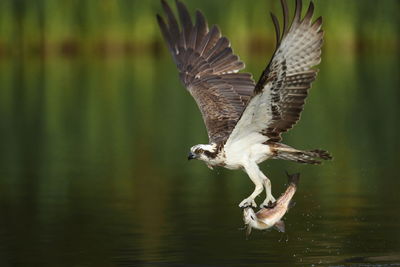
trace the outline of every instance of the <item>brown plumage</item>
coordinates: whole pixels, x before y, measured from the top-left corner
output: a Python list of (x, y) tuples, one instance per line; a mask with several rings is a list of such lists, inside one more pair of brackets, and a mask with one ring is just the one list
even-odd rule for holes
[(161, 16), (157, 15), (158, 22), (169, 49), (178, 68), (181, 81), (194, 98), (202, 114), (208, 133), (210, 144), (205, 145), (201, 144), (191, 147), (188, 159), (198, 159), (204, 161), (209, 167), (220, 166), (230, 169), (244, 169), (255, 185), (254, 192), (240, 203), (239, 207), (255, 206), (255, 198), (264, 188), (267, 196), (262, 205), (268, 205), (275, 200), (271, 192), (271, 181), (258, 169), (258, 164), (268, 159), (281, 159), (310, 164), (319, 164), (321, 160), (332, 159), (327, 152), (319, 149), (306, 151), (299, 150), (281, 143), (281, 134), (292, 128), (299, 119), (311, 84), (316, 79), (317, 71), (313, 67), (319, 64), (320, 60), (323, 33), (321, 29), (322, 19), (311, 22), (315, 7), (311, 2), (304, 17), (301, 16), (302, 0), (297, 0), (293, 19), (290, 24), (288, 7), (285, 0), (281, 0), (283, 12), (283, 27), (281, 32), (278, 19), (271, 13), (276, 33), (277, 45), (271, 60), (256, 85), (249, 73), (238, 73), (245, 66), (233, 52), (228, 39), (221, 36), (218, 26), (212, 26), (210, 30), (202, 13), (197, 10), (194, 25), (186, 8), (179, 0), (176, 1), (180, 24), (176, 19), (167, 3), (162, 0), (162, 5), (166, 15), (166, 22)]
[(311, 68), (320, 63), (321, 48), (323, 40), (323, 31), (321, 30), (322, 20), (320, 16), (313, 24), (312, 19), (314, 8), (312, 1), (303, 19), (301, 18), (302, 0), (296, 0), (296, 8), (294, 18), (290, 28), (288, 26), (288, 9), (286, 1), (282, 0), (281, 2), (283, 10), (284, 24), (282, 36), (280, 30), (279, 23), (275, 15), (271, 14), (275, 27), (277, 39), (277, 45), (272, 59), (262, 74), (255, 88), (255, 94), (261, 93), (267, 84), (271, 84), (271, 104), (272, 118), (263, 130), (263, 134), (267, 135), (272, 141), (280, 141), (282, 133), (292, 128), (295, 123), (299, 120), (311, 83), (315, 80), (317, 74), (317, 70)]
[(307, 151), (299, 150), (286, 145), (281, 143), (278, 143), (270, 140), (265, 143), (269, 146), (274, 159), (280, 159), (298, 162), (298, 163), (311, 164), (316, 165), (321, 164), (321, 160), (328, 160), (332, 159), (331, 155), (326, 151), (318, 149), (315, 149)]
[(180, 79), (194, 98), (202, 114), (208, 133), (210, 143), (224, 143), (231, 133), (242, 113), (253, 91), (255, 84), (250, 73), (236, 73), (244, 67), (244, 63), (239, 60), (238, 56), (234, 55), (228, 39), (221, 36), (220, 30), (214, 24), (209, 31), (206, 20), (200, 11), (196, 11), (196, 21), (194, 25), (184, 4), (177, 0), (176, 3), (181, 25), (181, 29), (168, 4), (162, 0), (162, 5), (167, 17), (167, 24), (161, 16), (157, 16), (158, 22), (164, 37), (168, 44), (171, 53), (178, 68)]
[(181, 27), (168, 4), (163, 0), (162, 5), (167, 17), (166, 23), (159, 14), (157, 17), (160, 28), (179, 71), (179, 78), (194, 98), (200, 110), (208, 132), (210, 143), (224, 143), (232, 132), (251, 98), (256, 95), (263, 92), (267, 84), (271, 85), (270, 91), (265, 93), (271, 94), (271, 99), (269, 105), (271, 116), (265, 120), (259, 131), (269, 137), (271, 141), (281, 141), (281, 134), (290, 129), (298, 121), (312, 81), (316, 78), (317, 70), (310, 68), (320, 63), (320, 58), (323, 33), (321, 29), (322, 19), (318, 18), (314, 23), (311, 22), (314, 6), (311, 2), (306, 15), (301, 19), (302, 0), (296, 0), (296, 9), (293, 21), (289, 28), (289, 14), (286, 0), (281, 0), (283, 11), (283, 31), (281, 36), (279, 22), (275, 15), (271, 14), (276, 32), (277, 44), (273, 57), (256, 85), (250, 73), (236, 73), (244, 68), (244, 64), (233, 52), (228, 39), (222, 36), (217, 26), (213, 25), (209, 31), (205, 17), (200, 11), (196, 11), (195, 25), (193, 24), (186, 6), (178, 0), (176, 2)]

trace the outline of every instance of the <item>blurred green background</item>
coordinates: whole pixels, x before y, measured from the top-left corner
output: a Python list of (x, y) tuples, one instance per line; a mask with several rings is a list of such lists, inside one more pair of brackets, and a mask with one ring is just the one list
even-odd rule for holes
[[(161, 43), (158, 27), (154, 20), (154, 15), (161, 12), (160, 3), (156, 0), (145, 1), (125, 0), (68, 0), (63, 1), (45, 0), (2, 0), (0, 4), (0, 47), (3, 56), (10, 56), (18, 54), (31, 55), (39, 54), (48, 56), (61, 55), (65, 56), (88, 54), (95, 56), (102, 54), (121, 54), (142, 52), (153, 53), (160, 50)], [(327, 33), (325, 48), (342, 51), (342, 49), (353, 53), (372, 48), (379, 50), (383, 48), (397, 51), (399, 24), (399, 1), (395, 0), (316, 0), (316, 14), (324, 16), (324, 28)], [(217, 1), (205, 0), (200, 3), (195, 1), (185, 1), (191, 10), (199, 8), (206, 14), (209, 22), (220, 25), (225, 35), (229, 36), (234, 46), (241, 54), (270, 50), (274, 40), (273, 26), (269, 18), (269, 11), (281, 16), (281, 9), (279, 1), (252, 1), (250, 5), (247, 1), (235, 0), (223, 0)], [(293, 1), (288, 1), (292, 7)]]
[[(284, 170), (301, 172), (302, 176), (295, 206), (286, 217), (287, 233), (283, 234), (273, 231), (253, 233), (249, 240), (245, 240), (238, 204), (254, 187), (244, 172), (219, 169), (211, 171), (201, 162), (187, 162), (186, 157), (190, 145), (207, 142), (207, 135), (195, 103), (179, 82), (177, 72), (156, 24), (155, 13), (162, 13), (160, 1), (78, 0), (53, 1), (1, 0), (0, 8), (0, 266), (188, 266), (288, 266), (299, 265), (400, 264), (400, 247), (399, 148), (400, 85), (399, 76), (399, 20), (400, 2), (396, 0), (315, 0), (315, 14), (324, 17), (325, 41), (319, 75), (312, 88), (300, 122), (284, 138), (284, 142), (295, 147), (307, 149), (322, 148), (331, 152), (335, 159), (320, 166), (308, 166), (279, 161), (267, 161), (260, 166), (271, 180), (275, 197), (286, 188)], [(280, 2), (276, 0), (255, 1), (223, 0), (187, 1), (189, 10), (201, 9), (211, 24), (218, 24), (256, 79), (268, 62), (274, 47), (275, 37), (269, 11), (281, 16)], [(292, 12), (293, 1), (288, 0)]]

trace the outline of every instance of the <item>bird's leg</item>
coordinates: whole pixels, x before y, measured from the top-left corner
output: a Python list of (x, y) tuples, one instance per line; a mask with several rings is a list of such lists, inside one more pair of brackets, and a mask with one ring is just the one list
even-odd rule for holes
[(261, 203), (260, 208), (264, 208), (273, 207), (276, 201), (271, 192), (271, 183), (268, 177), (267, 177), (260, 171), (259, 170), (260, 179), (261, 177), (266, 193), (266, 198), (262, 204)]
[(256, 196), (258, 196), (263, 190), (263, 186), (261, 178), (259, 175), (259, 169), (256, 163), (248, 163), (244, 168), (246, 172), (255, 185), (255, 189), (251, 195), (247, 198), (242, 201), (239, 205), (239, 207), (243, 208), (253, 206), (251, 207), (255, 207), (257, 206), (254, 200)]

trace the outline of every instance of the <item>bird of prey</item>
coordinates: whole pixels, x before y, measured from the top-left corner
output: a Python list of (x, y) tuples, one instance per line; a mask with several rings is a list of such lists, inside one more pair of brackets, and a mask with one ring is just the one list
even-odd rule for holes
[(259, 169), (258, 164), (268, 159), (280, 159), (309, 164), (320, 164), (322, 160), (332, 159), (329, 153), (319, 149), (302, 151), (281, 143), (281, 135), (293, 127), (299, 119), (309, 89), (317, 74), (317, 69), (312, 68), (320, 63), (321, 49), (323, 41), (322, 18), (320, 17), (313, 21), (314, 5), (310, 3), (306, 14), (302, 17), (302, 0), (296, 0), (294, 16), (290, 24), (288, 6), (285, 0), (280, 0), (283, 11), (283, 22), (282, 33), (277, 17), (271, 13), (272, 20), (276, 31), (276, 47), (271, 60), (256, 84), (251, 74), (239, 72), (245, 65), (234, 53), (227, 38), (221, 35), (219, 28), (214, 24), (210, 29), (202, 12), (196, 10), (195, 21), (192, 20), (187, 8), (181, 1), (175, 0), (179, 17), (179, 24), (169, 5), (163, 0), (161, 0), (166, 19), (157, 14), (158, 24), (178, 69), (180, 80), (193, 97), (201, 112), (209, 136), (209, 144), (201, 144), (191, 147), (188, 159), (198, 159), (204, 161), (208, 167), (220, 166), (230, 169), (243, 169), (255, 185), (255, 191), (240, 203), (240, 207), (256, 206), (254, 199), (265, 189), (267, 198), (260, 206), (269, 206), (276, 201), (271, 192), (271, 182)]

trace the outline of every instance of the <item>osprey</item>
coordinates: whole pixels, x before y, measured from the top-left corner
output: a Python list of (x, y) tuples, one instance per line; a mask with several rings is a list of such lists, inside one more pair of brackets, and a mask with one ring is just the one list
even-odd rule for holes
[(209, 144), (201, 144), (191, 147), (188, 159), (198, 159), (204, 161), (208, 167), (221, 166), (230, 169), (243, 169), (255, 185), (253, 193), (239, 204), (240, 207), (256, 206), (254, 199), (266, 188), (266, 199), (260, 206), (269, 206), (276, 201), (271, 192), (271, 182), (259, 169), (258, 164), (268, 159), (281, 159), (310, 164), (320, 164), (322, 160), (332, 159), (329, 153), (320, 149), (302, 151), (281, 143), (281, 135), (293, 127), (299, 119), (308, 91), (317, 74), (317, 70), (312, 68), (320, 63), (321, 48), (323, 41), (322, 18), (320, 17), (313, 22), (314, 4), (311, 2), (304, 17), (301, 16), (302, 0), (297, 0), (293, 21), (289, 24), (288, 6), (285, 0), (281, 0), (283, 11), (283, 22), (282, 35), (277, 17), (271, 13), (272, 20), (275, 28), (277, 43), (273, 56), (257, 83), (253, 79), (251, 74), (238, 72), (244, 68), (244, 63), (234, 54), (228, 39), (222, 36), (218, 27), (214, 25), (209, 29), (205, 17), (200, 11), (196, 11), (194, 25), (186, 7), (181, 1), (175, 0), (179, 16), (180, 26), (168, 4), (162, 0), (162, 6), (166, 14), (166, 21), (158, 14), (157, 18), (161, 31), (179, 71), (180, 80), (195, 100), (200, 110), (208, 132)]

